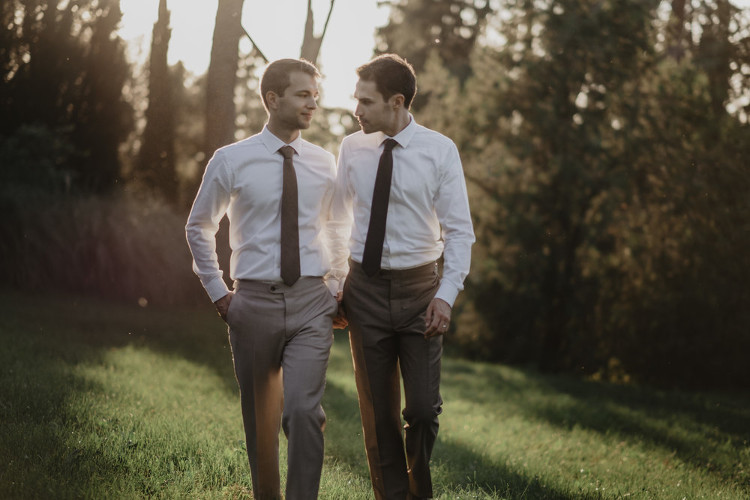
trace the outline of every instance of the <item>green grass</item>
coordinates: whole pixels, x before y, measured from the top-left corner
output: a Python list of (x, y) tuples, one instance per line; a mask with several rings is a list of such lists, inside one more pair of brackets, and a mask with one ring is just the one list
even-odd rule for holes
[[(190, 310), (119, 305), (89, 299), (33, 296), (9, 292), (0, 293), (0, 499), (38, 498), (251, 498), (251, 485), (244, 447), (239, 402), (224, 325), (209, 307)], [(541, 375), (532, 370), (446, 358), (443, 367), (444, 410), (433, 462), (435, 489), (440, 499), (745, 499), (750, 497), (750, 399), (747, 395), (664, 392)], [(371, 499), (347, 338), (338, 331), (332, 354), (324, 405), (327, 413), (326, 458), (320, 490), (321, 499)]]

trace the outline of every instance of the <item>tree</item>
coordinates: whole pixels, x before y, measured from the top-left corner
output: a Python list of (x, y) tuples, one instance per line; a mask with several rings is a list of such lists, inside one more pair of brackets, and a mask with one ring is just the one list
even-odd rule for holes
[(148, 93), (149, 104), (145, 114), (146, 122), (136, 168), (136, 177), (140, 183), (154, 192), (159, 193), (171, 204), (176, 204), (178, 196), (178, 184), (176, 175), (175, 154), (175, 114), (173, 84), (169, 69), (167, 56), (171, 31), (169, 24), (170, 16), (166, 0), (160, 0), (158, 18), (153, 28), (149, 66)]
[[(437, 52), (444, 67), (462, 82), (471, 74), (470, 56), (489, 14), (493, 12), (490, 0), (401, 0), (391, 3), (390, 23), (377, 29), (377, 42), (376, 53), (394, 52), (404, 57), (420, 72), (424, 68), (431, 51)], [(417, 101), (416, 108), (421, 107)]]
[(213, 36), (210, 61), (206, 81), (206, 109), (204, 150), (205, 158), (210, 158), (215, 150), (234, 141), (235, 125), (236, 114), (234, 100), (239, 58), (239, 42), (244, 33), (241, 23), (241, 17), (244, 0), (219, 0)]
[[(544, 2), (506, 1), (501, 23), (493, 17), (501, 44), (479, 44), (471, 57), (471, 75), (463, 84), (433, 55), (420, 74), (420, 87), (429, 93), (429, 104), (416, 113), (419, 120), (448, 134), (458, 143), (464, 163), (478, 238), (466, 292), (455, 313), (462, 317), (455, 340), (471, 355), (498, 360), (539, 364), (543, 368), (568, 370), (621, 381), (634, 380), (681, 386), (747, 385), (750, 371), (740, 355), (750, 348), (747, 307), (750, 264), (745, 256), (750, 224), (748, 153), (748, 125), (726, 111), (728, 85), (736, 83), (736, 74), (727, 79), (721, 62), (713, 78), (710, 67), (701, 62), (701, 38), (696, 32), (675, 52), (657, 2), (569, 0)], [(730, 70), (744, 71), (738, 62), (748, 24), (736, 15), (730, 22), (735, 34), (729, 36)], [(723, 24), (721, 12), (709, 9), (694, 18)], [(692, 17), (692, 9), (674, 15)]]
[[(243, 35), (247, 36), (253, 45), (253, 53), (248, 56), (243, 64), (248, 66), (248, 60), (256, 56), (265, 62), (269, 62), (255, 43), (250, 34), (245, 31), (241, 24), (241, 15), (244, 0), (219, 0), (210, 63), (207, 75), (206, 116), (204, 153), (206, 158), (210, 157), (216, 149), (234, 141), (237, 128), (237, 111), (234, 103), (238, 81), (237, 73), (240, 68), (239, 42)], [(301, 57), (315, 63), (333, 11), (335, 0), (331, 0), (329, 10), (322, 33), (318, 35), (314, 35), (314, 18), (311, 0), (307, 2), (307, 15), (301, 53)], [(256, 114), (244, 112), (243, 119), (246, 123), (249, 115)], [(246, 76), (243, 82), (250, 82), (245, 68)]]
[(121, 90), (129, 77), (130, 69), (125, 58), (123, 41), (114, 34), (121, 17), (118, 0), (68, 2), (29, 0), (10, 0), (0, 4), (0, 16), (6, 28), (0, 38), (0, 64), (5, 74), (0, 86), (0, 108), (4, 117), (0, 126), (0, 135), (11, 136), (23, 126), (33, 124), (44, 127), (71, 144), (72, 152), (63, 166), (70, 186), (82, 190), (100, 192), (111, 190), (119, 180), (118, 147), (132, 128), (132, 111), (124, 100)]
[(313, 63), (317, 64), (319, 54), (321, 45), (326, 33), (334, 6), (336, 0), (331, 0), (329, 9), (321, 35), (314, 35), (314, 16), (312, 6), (312, 0), (308, 0), (307, 9), (307, 14), (300, 57)]

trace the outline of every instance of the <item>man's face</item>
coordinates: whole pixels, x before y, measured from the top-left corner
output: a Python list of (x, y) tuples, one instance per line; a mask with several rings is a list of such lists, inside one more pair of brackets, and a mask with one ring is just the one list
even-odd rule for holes
[(395, 118), (395, 113), (393, 107), (390, 102), (385, 100), (382, 94), (377, 89), (375, 81), (368, 81), (360, 79), (356, 85), (354, 97), (357, 101), (357, 105), (354, 113), (357, 118), (364, 133), (367, 134), (388, 129)]
[(299, 71), (295, 71), (290, 74), (290, 84), (284, 91), (283, 96), (279, 96), (277, 100), (277, 105), (274, 111), (280, 123), (290, 129), (308, 129), (312, 119), (313, 113), (317, 108), (317, 101), (319, 93), (316, 79), (312, 75)]

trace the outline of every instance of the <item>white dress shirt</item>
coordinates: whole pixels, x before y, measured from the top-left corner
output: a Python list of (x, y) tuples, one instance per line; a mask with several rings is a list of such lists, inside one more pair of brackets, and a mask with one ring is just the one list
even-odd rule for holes
[[(282, 186), (283, 157), (278, 150), (286, 144), (265, 127), (261, 133), (217, 150), (209, 162), (186, 225), (187, 240), (193, 256), (193, 268), (213, 302), (229, 293), (218, 264), (215, 236), (221, 219), (226, 214), (229, 220), (229, 240), (231, 251), (229, 275), (232, 280), (246, 279), (280, 282), (280, 217)], [(294, 163), (298, 186), (300, 266), (302, 276), (318, 276), (330, 278), (328, 285), (335, 292), (340, 284), (331, 274), (331, 250), (335, 248), (337, 228), (329, 215), (335, 186), (336, 167), (333, 155), (299, 137), (289, 144), (295, 149)], [(339, 243), (345, 253), (345, 239)]]
[[(471, 247), (475, 239), (462, 167), (457, 148), (449, 138), (417, 124), (410, 115), (410, 124), (394, 137), (398, 144), (393, 150), (393, 170), (381, 269), (408, 269), (435, 261), (444, 253), (443, 277), (436, 296), (452, 306), (469, 271), (471, 258)], [(340, 147), (336, 193), (333, 206), (334, 218), (345, 219), (348, 214), (353, 214), (353, 223), (346, 224), (343, 237), (349, 239), (349, 249), (353, 260), (361, 263), (368, 229), (376, 174), (386, 135), (381, 132), (366, 134), (360, 131), (346, 137)], [(339, 270), (346, 267), (346, 255), (337, 251), (334, 256), (333, 268)]]

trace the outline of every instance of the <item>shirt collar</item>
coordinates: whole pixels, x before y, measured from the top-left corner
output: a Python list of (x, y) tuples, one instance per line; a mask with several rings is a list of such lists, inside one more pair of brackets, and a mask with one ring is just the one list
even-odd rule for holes
[[(392, 137), (401, 147), (406, 148), (410, 142), (417, 130), (418, 126), (414, 118), (410, 112), (409, 115), (410, 120), (407, 126), (399, 132), (399, 133)], [(377, 143), (381, 145), (389, 136), (381, 132), (380, 131), (380, 137)]]
[[(288, 144), (285, 143), (271, 132), (265, 124), (260, 135), (262, 141), (270, 154), (274, 154), (283, 146)], [(302, 152), (302, 138), (301, 133), (291, 142), (288, 145), (292, 147), (297, 155), (300, 156)]]

